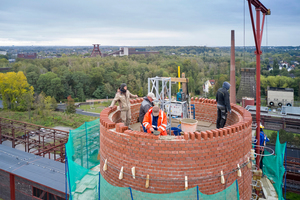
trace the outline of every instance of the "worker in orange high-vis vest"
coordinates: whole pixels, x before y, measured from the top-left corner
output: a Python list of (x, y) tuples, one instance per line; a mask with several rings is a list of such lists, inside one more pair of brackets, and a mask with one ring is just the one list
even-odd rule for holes
[(147, 133), (153, 133), (154, 130), (156, 130), (160, 132), (160, 135), (167, 135), (166, 129), (167, 125), (167, 117), (165, 113), (157, 106), (153, 106), (155, 107), (150, 108), (146, 114), (145, 114), (143, 122), (143, 125), (147, 131)]

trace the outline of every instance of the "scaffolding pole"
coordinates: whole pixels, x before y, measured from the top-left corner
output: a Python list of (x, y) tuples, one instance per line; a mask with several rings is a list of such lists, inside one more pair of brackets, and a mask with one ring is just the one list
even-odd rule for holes
[(161, 110), (165, 111), (166, 112), (168, 117), (169, 117), (167, 126), (166, 130), (169, 130), (168, 134), (171, 135), (171, 114), (170, 110), (171, 106), (171, 78), (169, 77), (157, 77), (157, 76), (153, 78), (148, 78), (148, 93), (150, 92), (154, 93), (156, 98), (154, 101), (154, 103), (159, 103)]

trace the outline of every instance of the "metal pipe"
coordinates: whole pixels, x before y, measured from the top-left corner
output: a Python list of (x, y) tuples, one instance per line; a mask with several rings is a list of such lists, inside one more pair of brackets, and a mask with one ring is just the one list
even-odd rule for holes
[(12, 130), (12, 136), (13, 140), (12, 141), (12, 148), (15, 148), (15, 138), (14, 129), (13, 122), (11, 122)]
[(259, 43), (257, 41), (257, 37), (255, 31), (255, 27), (254, 22), (252, 9), (251, 4), (251, 0), (248, 0), (249, 9), (251, 21), (253, 32), (253, 34), (254, 36), (256, 49), (258, 49), (258, 45)]
[(2, 119), (0, 119), (0, 144), (2, 144), (2, 130), (1, 127), (2, 129), (1, 122), (2, 124)]
[[(179, 92), (181, 87), (181, 83), (179, 81), (178, 83), (178, 92)], [(178, 78), (180, 78), (180, 66), (178, 66)]]
[[(261, 53), (260, 46), (258, 46), (258, 47), (256, 50), (256, 125), (257, 123), (256, 133), (257, 145), (260, 145), (260, 103), (261, 105), (260, 98), (260, 57)], [(260, 34), (261, 36), (260, 29), (260, 11), (261, 11), (258, 7), (256, 10), (256, 33), (257, 43), (260, 44), (260, 39), (261, 41)], [(258, 170), (259, 168), (260, 154), (259, 150), (260, 151), (258, 147), (256, 149), (257, 156), (256, 159), (256, 164)]]
[(265, 13), (263, 13), (263, 17), (261, 29), (260, 39), (260, 43), (259, 44), (261, 48), (261, 44), (263, 35), (263, 30), (265, 18)]

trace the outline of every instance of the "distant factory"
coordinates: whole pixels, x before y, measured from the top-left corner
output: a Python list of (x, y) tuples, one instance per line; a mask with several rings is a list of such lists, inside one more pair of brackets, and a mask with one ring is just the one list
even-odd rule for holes
[(127, 56), (137, 54), (142, 54), (146, 55), (155, 54), (159, 54), (159, 52), (157, 51), (146, 51), (146, 49), (144, 48), (136, 48), (120, 47), (121, 48), (117, 51), (106, 54), (101, 52), (99, 46), (99, 44), (93, 44), (94, 46), (94, 48), (92, 52), (90, 57), (94, 57), (99, 56), (103, 57), (110, 56)]

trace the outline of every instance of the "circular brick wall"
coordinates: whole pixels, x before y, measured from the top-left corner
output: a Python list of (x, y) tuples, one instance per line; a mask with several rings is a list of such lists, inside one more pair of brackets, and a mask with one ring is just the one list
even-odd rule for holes
[[(127, 187), (144, 192), (153, 193), (168, 193), (181, 191), (185, 190), (185, 176), (188, 176), (188, 187), (192, 188), (198, 185), (201, 193), (208, 194), (213, 194), (222, 191), (238, 179), (240, 199), (250, 199), (251, 193), (251, 171), (245, 165), (250, 155), (251, 143), (251, 129), (252, 119), (251, 114), (242, 107), (232, 104), (232, 112), (228, 117), (226, 128), (192, 133), (185, 132), (183, 136), (178, 136), (174, 139), (170, 140), (162, 140), (157, 136), (137, 131), (129, 131), (123, 123), (114, 123), (120, 121), (120, 112), (116, 110), (115, 106), (111, 111), (108, 107), (102, 111), (100, 115), (100, 142), (101, 174), (112, 185), (123, 187)], [(195, 104), (196, 115), (196, 119), (214, 123), (216, 122), (217, 115), (216, 100), (192, 98), (192, 104)], [(131, 100), (132, 118), (132, 123), (136, 123), (140, 106), (142, 99)], [(236, 171), (238, 163), (242, 167), (242, 177), (238, 177)], [(223, 171), (226, 184), (221, 184), (220, 171)], [(120, 181), (119, 174), (122, 166), (124, 170), (124, 178)], [(146, 178), (148, 174), (150, 177), (149, 188), (145, 188)], [(133, 179), (131, 172), (132, 167), (136, 167), (136, 177)], [(108, 169), (103, 171), (104, 159), (107, 159)]]

